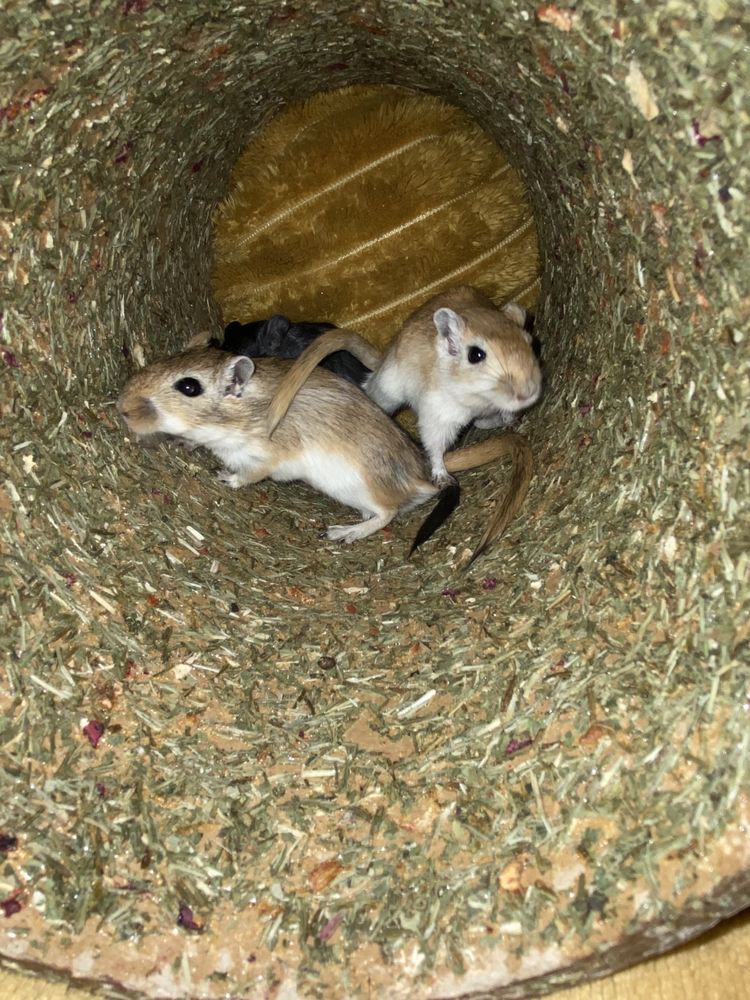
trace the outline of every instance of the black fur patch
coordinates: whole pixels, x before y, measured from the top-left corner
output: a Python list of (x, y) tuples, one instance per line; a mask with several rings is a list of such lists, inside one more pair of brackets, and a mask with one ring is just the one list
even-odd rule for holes
[[(225, 327), (223, 344), (217, 345), (226, 351), (251, 357), (276, 357), (286, 359), (296, 359), (321, 334), (335, 328), (335, 324), (324, 322), (291, 322), (287, 317), (275, 315), (267, 319), (244, 324), (233, 322)], [(339, 351), (330, 355), (321, 362), (324, 367), (359, 386), (363, 383), (370, 370), (347, 351)]]

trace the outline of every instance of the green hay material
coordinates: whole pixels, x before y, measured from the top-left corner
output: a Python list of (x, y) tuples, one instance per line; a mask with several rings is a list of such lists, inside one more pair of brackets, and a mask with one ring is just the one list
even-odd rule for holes
[[(748, 902), (748, 496), (746, 195), (748, 183), (744, 4), (712, 0), (699, 8), (677, 0), (653, 13), (628, 2), (614, 10), (583, 0), (569, 16), (521, 3), (235, 5), (7, 4), (0, 29), (3, 282), (0, 388), (3, 704), (0, 830), (20, 840), (1, 862), (1, 899), (20, 891), (21, 912), (0, 918), (2, 957), (151, 996), (253, 996), (292, 980), (303, 997), (488, 995), (527, 995), (661, 951)], [(271, 485), (236, 496), (212, 481), (209, 461), (162, 447), (147, 451), (126, 440), (111, 404), (134, 361), (167, 353), (217, 317), (207, 294), (212, 211), (252, 130), (291, 99), (361, 80), (433, 90), (464, 108), (497, 138), (525, 179), (539, 227), (544, 279), (537, 329), (546, 357), (547, 397), (524, 422), (540, 468), (521, 522), (466, 579), (453, 571), (505, 481), (502, 469), (464, 476), (464, 500), (448, 531), (411, 564), (403, 562), (413, 520), (346, 550), (316, 539), (331, 504), (303, 489)], [(179, 905), (190, 906), (204, 933), (175, 927)], [(106, 725), (96, 750), (81, 732), (90, 718)]]

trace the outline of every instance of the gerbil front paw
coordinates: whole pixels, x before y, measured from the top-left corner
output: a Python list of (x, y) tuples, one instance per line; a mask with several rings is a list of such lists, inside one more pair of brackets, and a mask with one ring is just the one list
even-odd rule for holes
[(237, 473), (233, 473), (227, 469), (222, 469), (215, 474), (218, 481), (234, 489), (240, 488), (243, 484), (241, 477)]
[(456, 482), (455, 478), (445, 470), (432, 471), (432, 483), (439, 488), (442, 489)]
[(199, 446), (198, 444), (180, 436), (171, 436), (170, 441), (178, 447), (186, 451), (191, 452), (197, 449)]
[(490, 416), (474, 420), (474, 425), (479, 429), (484, 429), (505, 428), (511, 426), (516, 420), (519, 414), (509, 411), (500, 410)]

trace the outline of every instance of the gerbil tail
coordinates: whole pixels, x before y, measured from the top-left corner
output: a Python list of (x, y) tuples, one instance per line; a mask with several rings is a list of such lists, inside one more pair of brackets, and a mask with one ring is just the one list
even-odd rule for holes
[(445, 487), (440, 493), (436, 504), (419, 528), (409, 551), (409, 558), (417, 548), (431, 537), (434, 533), (452, 513), (458, 505), (460, 497), (460, 489), (458, 483), (454, 480)]
[(521, 507), (526, 496), (533, 473), (533, 459), (530, 446), (525, 437), (514, 432), (508, 432), (500, 436), (491, 438), (483, 442), (450, 452), (445, 455), (445, 466), (450, 473), (474, 468), (506, 456), (513, 460), (510, 486), (503, 500), (499, 503), (469, 561), (463, 569), (468, 569), (493, 541), (502, 535)]
[(379, 351), (358, 334), (342, 328), (332, 330), (321, 335), (306, 349), (294, 363), (284, 378), (269, 407), (267, 418), (267, 432), (270, 437), (286, 413), (297, 393), (319, 363), (327, 356), (341, 350), (347, 350), (372, 371), (380, 365), (382, 357)]

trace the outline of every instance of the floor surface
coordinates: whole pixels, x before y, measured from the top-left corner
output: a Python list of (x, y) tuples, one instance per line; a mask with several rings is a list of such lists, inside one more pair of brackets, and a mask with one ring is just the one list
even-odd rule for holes
[[(638, 965), (610, 977), (550, 995), (550, 1000), (747, 1000), (750, 995), (750, 909), (694, 941), (669, 954)], [(0, 969), (0, 1000), (91, 1000), (91, 994), (59, 983), (49, 983)]]

